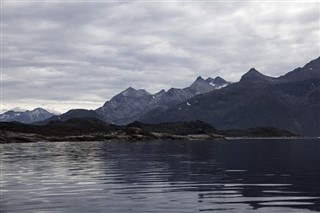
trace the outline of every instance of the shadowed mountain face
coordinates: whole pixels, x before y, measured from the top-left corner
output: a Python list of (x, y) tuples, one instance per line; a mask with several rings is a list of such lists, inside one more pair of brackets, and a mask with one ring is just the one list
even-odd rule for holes
[(39, 125), (45, 125), (51, 122), (56, 121), (68, 121), (69, 119), (76, 118), (92, 118), (99, 119), (99, 117), (97, 113), (93, 110), (79, 109), (72, 109), (67, 112), (60, 115), (56, 115), (44, 120), (37, 122), (33, 123)]
[(47, 111), (41, 108), (37, 108), (31, 111), (27, 110), (28, 111), (22, 112), (8, 111), (3, 114), (0, 115), (0, 121), (3, 122), (8, 122), (15, 121), (23, 123), (31, 123), (41, 121), (46, 119), (49, 118), (54, 115), (54, 114)]
[(320, 135), (320, 58), (312, 61), (306, 65), (278, 78), (274, 78), (266, 76), (253, 69), (248, 72), (241, 78), (240, 82), (232, 84), (225, 88), (196, 96), (173, 107), (166, 109), (155, 109), (140, 118), (141, 122), (153, 123), (179, 121), (201, 120), (209, 123), (213, 125), (218, 129), (233, 129), (270, 126), (288, 130), (297, 133), (305, 135), (316, 136)]
[(247, 73), (242, 76), (240, 81), (259, 81), (266, 82), (271, 81), (277, 78), (274, 78), (264, 75), (258, 71), (254, 68), (251, 68)]
[(96, 110), (97, 113), (102, 120), (109, 123), (120, 124), (118, 125), (126, 124), (130, 123), (140, 118), (144, 114), (156, 108), (166, 109), (182, 102), (198, 94), (206, 93), (216, 89), (219, 89), (229, 84), (223, 79), (219, 77), (215, 78), (216, 79), (209, 78), (205, 80), (199, 76), (194, 83), (188, 87), (183, 89), (171, 88), (166, 92), (162, 90), (155, 94), (151, 94), (146, 91), (141, 89), (137, 90), (130, 87), (124, 91), (119, 94), (115, 96), (109, 101), (108, 101), (101, 107)]

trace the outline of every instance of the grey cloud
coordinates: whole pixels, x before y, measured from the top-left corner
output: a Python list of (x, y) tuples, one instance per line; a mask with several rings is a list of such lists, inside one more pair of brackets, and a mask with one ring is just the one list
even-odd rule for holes
[[(298, 3), (216, 2), (103, 2), (55, 2), (15, 3), (3, 2), (3, 41), (2, 45), (3, 59), (3, 97), (5, 108), (15, 107), (19, 103), (27, 104), (19, 106), (25, 108), (33, 105), (27, 102), (33, 100), (33, 104), (51, 104), (50, 108), (63, 109), (82, 106), (86, 108), (99, 107), (105, 101), (129, 86), (146, 89), (152, 93), (164, 88), (188, 86), (199, 75), (206, 77), (219, 75), (231, 81), (237, 81), (249, 68), (254, 67), (266, 74), (279, 76), (319, 56), (319, 3)], [(61, 107), (61, 102), (69, 105)]]

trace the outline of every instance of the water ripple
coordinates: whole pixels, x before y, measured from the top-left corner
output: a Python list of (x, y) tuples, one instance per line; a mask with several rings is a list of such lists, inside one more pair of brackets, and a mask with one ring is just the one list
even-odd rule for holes
[(62, 143), (0, 144), (1, 158), (1, 212), (136, 212), (238, 212), (320, 212), (320, 171), (319, 167), (320, 145), (319, 141), (309, 141), (302, 146), (302, 141), (272, 141), (251, 143), (241, 139), (241, 141), (227, 142), (198, 143), (194, 142), (171, 142), (120, 143), (112, 142)]

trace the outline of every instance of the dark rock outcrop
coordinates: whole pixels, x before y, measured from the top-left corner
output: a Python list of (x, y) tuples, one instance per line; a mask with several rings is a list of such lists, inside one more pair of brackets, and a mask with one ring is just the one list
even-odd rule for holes
[(224, 135), (234, 137), (240, 136), (251, 137), (290, 137), (295, 135), (286, 131), (280, 130), (273, 128), (264, 128), (245, 130), (235, 130), (225, 131), (217, 130), (209, 124), (201, 121), (167, 123), (155, 124), (146, 124), (139, 122), (134, 122), (125, 126), (119, 126), (106, 123), (98, 119), (92, 118), (73, 118), (66, 121), (51, 121), (45, 125), (36, 125), (24, 124), (16, 122), (0, 122), (0, 143), (23, 142), (56, 141), (104, 141), (108, 140), (125, 141), (156, 140), (206, 140), (225, 139)]

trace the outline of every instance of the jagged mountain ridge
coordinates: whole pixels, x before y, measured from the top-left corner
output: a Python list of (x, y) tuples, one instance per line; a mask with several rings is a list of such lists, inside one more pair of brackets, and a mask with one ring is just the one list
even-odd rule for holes
[(96, 110), (97, 113), (102, 120), (108, 123), (123, 124), (138, 119), (140, 115), (144, 112), (149, 110), (156, 106), (157, 101), (161, 95), (157, 96), (157, 97), (149, 93), (144, 90), (137, 90), (130, 87), (129, 88), (115, 96), (109, 101), (108, 101), (101, 107)]
[(201, 120), (209, 123), (219, 129), (230, 129), (273, 126), (274, 127), (284, 129), (305, 135), (316, 136), (320, 136), (320, 57), (303, 66), (278, 78), (266, 76), (253, 69), (244, 74), (240, 81), (220, 90), (198, 95), (173, 107), (166, 109), (156, 109), (151, 111), (139, 119), (141, 122), (154, 123), (181, 121)]
[(44, 109), (38, 108), (32, 111), (20, 112), (9, 111), (0, 115), (0, 122), (6, 122), (17, 121), (23, 123), (33, 123), (39, 125), (44, 125), (52, 121), (66, 121), (72, 118), (81, 118), (88, 117), (100, 119), (108, 123), (121, 124), (127, 124), (136, 120), (142, 115), (154, 108), (159, 107), (164, 107), (166, 108), (172, 105), (177, 104), (195, 95), (210, 91), (214, 89), (219, 89), (229, 84), (231, 84), (220, 77), (214, 78), (216, 79), (208, 78), (206, 81), (199, 76), (196, 81), (189, 87), (182, 89), (173, 88), (168, 91), (162, 90), (154, 94), (152, 94), (142, 89), (137, 90), (131, 87), (128, 88), (114, 97), (109, 101), (108, 101), (101, 107), (95, 110), (75, 109), (70, 110), (60, 115), (55, 115), (44, 110), (43, 112), (39, 113), (38, 117), (33, 118), (37, 112)]
[(49, 118), (52, 116), (54, 116), (54, 114), (49, 112), (46, 110), (42, 108), (35, 108), (35, 109), (30, 111), (28, 110), (24, 112), (18, 112), (11, 110), (4, 113), (0, 115), (0, 122), (9, 122), (14, 121), (23, 123), (27, 123), (27, 124), (36, 122), (44, 120)]
[(97, 109), (96, 111), (101, 119), (106, 122), (110, 123), (119, 124), (127, 124), (132, 122), (140, 118), (144, 114), (153, 109), (157, 108), (161, 108), (166, 109), (170, 107), (180, 103), (196, 95), (212, 91), (212, 90), (219, 89), (229, 84), (231, 84), (220, 77), (216, 77), (215, 79), (210, 78), (206, 79), (206, 80), (199, 76), (194, 83), (187, 87), (182, 89), (172, 88), (166, 92), (162, 90), (154, 94), (152, 94), (146, 91), (141, 89), (137, 90), (131, 87), (130, 87), (112, 98), (111, 100), (106, 102), (103, 106)]
[[(125, 124), (135, 120), (150, 123), (156, 123), (178, 121), (186, 121), (201, 120), (209, 123), (219, 129), (247, 128), (272, 126), (305, 135), (319, 136), (320, 130), (320, 57), (305, 65), (277, 78), (267, 76), (262, 74), (254, 68), (250, 70), (242, 76), (240, 82), (232, 84), (225, 88), (226, 83), (218, 77), (214, 79), (210, 78), (204, 79), (200, 77), (191, 85), (183, 89), (172, 88), (166, 92), (162, 90), (155, 94), (151, 94), (144, 90), (137, 90), (130, 87), (107, 102), (101, 107), (96, 110), (71, 110), (59, 116), (55, 116), (51, 119), (45, 120), (48, 122), (55, 120), (66, 120), (76, 117), (89, 117), (98, 118), (109, 123)], [(208, 85), (213, 87), (213, 91), (207, 91), (211, 89)], [(8, 115), (13, 112), (7, 112)]]
[(206, 80), (199, 76), (193, 84), (183, 89), (172, 88), (167, 91), (162, 90), (154, 94), (152, 94), (143, 89), (135, 89), (130, 87), (115, 96), (101, 107), (95, 110), (74, 109), (60, 115), (51, 117), (42, 121), (36, 122), (34, 123), (38, 125), (45, 125), (52, 121), (65, 121), (72, 118), (81, 118), (88, 117), (102, 119), (104, 122), (122, 125), (130, 123), (139, 119), (142, 115), (155, 108), (160, 107), (165, 109), (169, 107), (182, 102), (198, 94), (199, 94), (222, 88), (230, 83), (219, 77), (214, 78), (216, 79), (209, 78)]

